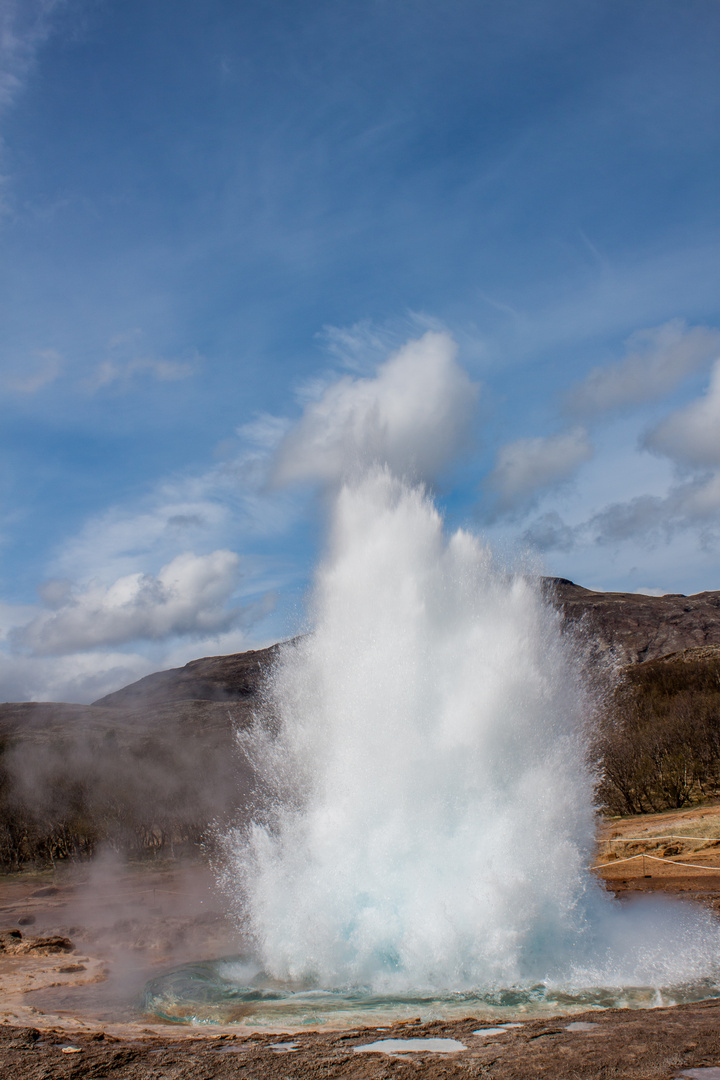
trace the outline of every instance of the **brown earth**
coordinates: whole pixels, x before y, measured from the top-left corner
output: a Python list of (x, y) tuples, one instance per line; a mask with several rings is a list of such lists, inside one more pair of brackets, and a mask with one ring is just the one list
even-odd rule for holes
[[(626, 1080), (666, 1080), (683, 1075), (708, 1080), (717, 1080), (720, 1057), (720, 1006), (715, 1001), (642, 1013), (618, 1009), (572, 1017), (572, 1022), (588, 1025), (585, 1029), (572, 1028), (569, 1017), (527, 1022), (521, 1027), (490, 1036), (473, 1034), (480, 1022), (476, 1017), (451, 1023), (401, 1024), (382, 1030), (358, 1028), (340, 1032), (308, 1032), (291, 1036), (219, 1033), (206, 1037), (171, 1038), (141, 1030), (132, 1037), (111, 1036), (102, 1030), (71, 1034), (55, 1029), (0, 1027), (0, 1066), (3, 1076), (23, 1079), (112, 1077), (118, 1080), (157, 1080), (161, 1077), (188, 1080), (235, 1080), (250, 1077), (254, 1080), (293, 1080), (297, 1078), (380, 1080), (391, 1077), (450, 1078), (488, 1077), (497, 1080), (527, 1080), (544, 1077), (560, 1080), (594, 1080), (617, 1077)], [(400, 1054), (357, 1051), (377, 1039), (456, 1039), (464, 1048), (451, 1054), (415, 1050)]]
[[(404, 1074), (432, 1078), (490, 1077), (505, 1080), (544, 1077), (571, 1080), (600, 1077), (633, 1080), (670, 1080), (688, 1070), (720, 1067), (720, 1004), (718, 1000), (651, 1010), (604, 1010), (542, 1018), (513, 1017), (521, 1026), (479, 1035), (478, 1030), (498, 1023), (490, 1013), (454, 1020), (388, 1022), (387, 1026), (343, 1029), (255, 1031), (241, 1025), (200, 1027), (186, 1024), (171, 1025), (137, 1013), (134, 1003), (145, 980), (182, 961), (233, 954), (239, 939), (202, 863), (128, 866), (109, 858), (80, 866), (58, 867), (54, 872), (14, 874), (0, 878), (0, 1076), (10, 1078), (111, 1077), (120, 1080), (157, 1080), (161, 1078), (269, 1080), (312, 1077), (386, 1078)], [(607, 887), (621, 897), (651, 890), (683, 896), (720, 908), (720, 809), (720, 805), (658, 815), (606, 820), (599, 826), (597, 865)], [(456, 1038), (465, 1048), (452, 1053), (429, 1052), (420, 1047), (399, 1054), (355, 1051), (376, 1040)], [(642, 864), (640, 848), (666, 861)], [(718, 1080), (719, 1073), (707, 1073), (704, 1080)]]
[(632, 817), (605, 819), (598, 833), (598, 872), (610, 890), (618, 896), (648, 892), (665, 892), (685, 897), (708, 905), (720, 913), (720, 804), (705, 804), (697, 807)]

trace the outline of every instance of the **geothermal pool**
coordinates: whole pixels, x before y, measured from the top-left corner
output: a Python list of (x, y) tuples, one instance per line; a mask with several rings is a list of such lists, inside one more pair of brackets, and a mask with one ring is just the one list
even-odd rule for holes
[(596, 987), (572, 993), (542, 985), (494, 991), (381, 997), (361, 988), (331, 991), (280, 985), (261, 973), (246, 983), (252, 964), (237, 958), (183, 965), (146, 984), (141, 1010), (173, 1022), (207, 1024), (241, 1023), (254, 1029), (333, 1028), (389, 1024), (412, 1019), (425, 1023), (435, 1020), (447, 1021), (472, 1016), (489, 1023), (511, 1024), (545, 1015), (570, 1014), (594, 1009), (621, 1008), (644, 1009), (675, 1005), (720, 996), (718, 985), (710, 979), (674, 987)]
[(336, 498), (326, 555), (317, 571), (306, 636), (285, 645), (269, 678), (263, 711), (240, 742), (262, 780), (255, 795), (251, 824), (227, 833), (220, 879), (252, 957), (184, 966), (148, 984), (145, 1007), (164, 1017), (213, 1020), (231, 1017), (254, 1024), (352, 1023), (355, 1017), (475, 1015), (512, 1018), (526, 1012), (576, 1010), (595, 1006), (668, 1004), (720, 994), (720, 927), (711, 914), (693, 906), (654, 900), (622, 905), (607, 894), (588, 871), (594, 846), (594, 775), (588, 759), (589, 736), (598, 701), (587, 674), (585, 646), (543, 595), (536, 575), (508, 571), (476, 537), (462, 530), (449, 535), (428, 495), (378, 467), (343, 487)]

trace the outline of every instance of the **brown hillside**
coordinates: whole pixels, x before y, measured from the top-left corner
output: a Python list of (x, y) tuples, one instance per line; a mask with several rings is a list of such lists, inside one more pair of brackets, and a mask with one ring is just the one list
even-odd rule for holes
[(602, 650), (614, 649), (621, 664), (632, 664), (656, 659), (667, 654), (710, 645), (720, 645), (720, 592), (704, 592), (689, 596), (670, 594), (659, 597), (636, 594), (591, 591), (566, 579), (546, 579), (552, 598), (563, 610), (567, 619), (573, 623), (582, 622)]
[(279, 646), (274, 645), (262, 650), (251, 650), (243, 653), (209, 657), (191, 661), (183, 667), (154, 673), (94, 702), (95, 706), (134, 708), (187, 699), (223, 702), (250, 700), (256, 695), (264, 674), (268, 671)]

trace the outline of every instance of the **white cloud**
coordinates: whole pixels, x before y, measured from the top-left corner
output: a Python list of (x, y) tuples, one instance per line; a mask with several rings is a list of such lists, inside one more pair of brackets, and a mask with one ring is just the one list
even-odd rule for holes
[(95, 583), (71, 595), (52, 610), (43, 612), (12, 635), (16, 643), (30, 649), (35, 655), (58, 655), (110, 645), (119, 645), (138, 639), (162, 639), (177, 635), (197, 635), (225, 631), (240, 620), (242, 612), (238, 607), (228, 607), (228, 601), (237, 583), (239, 557), (229, 550), (220, 550), (200, 557), (188, 552), (177, 556), (156, 575), (136, 573), (119, 578), (109, 588)]
[(497, 492), (498, 500), (497, 509), (502, 513), (515, 510), (532, 502), (536, 494), (569, 479), (579, 466), (590, 459), (593, 454), (593, 448), (584, 429), (579, 427), (569, 431), (546, 437), (523, 438), (501, 446), (497, 452), (495, 466), (486, 479), (486, 486)]
[(456, 346), (447, 333), (429, 332), (408, 343), (377, 368), (374, 378), (344, 377), (325, 389), (319, 399), (308, 404), (299, 423), (290, 431), (281, 444), (276, 457), (273, 478), (276, 485), (307, 480), (334, 482), (370, 464), (387, 464), (394, 473), (430, 480), (449, 462), (464, 437), (478, 390), (455, 360)]
[(647, 448), (667, 456), (680, 464), (701, 467), (720, 466), (720, 360), (714, 365), (707, 393), (703, 397), (672, 413), (658, 424), (644, 437), (643, 445)]
[(85, 382), (85, 387), (92, 393), (113, 384), (127, 386), (135, 376), (146, 376), (161, 382), (177, 381), (190, 377), (195, 369), (192, 363), (187, 362), (153, 358), (149, 357), (124, 360), (106, 359), (97, 365), (94, 372)]
[(571, 412), (582, 415), (595, 415), (617, 408), (662, 398), (682, 379), (716, 358), (720, 353), (720, 330), (701, 326), (688, 328), (683, 320), (676, 319), (657, 327), (638, 331), (628, 339), (626, 355), (620, 362), (595, 369), (567, 395), (566, 403)]

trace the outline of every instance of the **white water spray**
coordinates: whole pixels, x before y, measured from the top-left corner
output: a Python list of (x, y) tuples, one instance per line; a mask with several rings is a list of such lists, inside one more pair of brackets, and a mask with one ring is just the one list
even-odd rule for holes
[(225, 880), (233, 883), (265, 973), (298, 986), (358, 987), (373, 995), (442, 994), (541, 985), (574, 991), (588, 987), (671, 986), (716, 976), (720, 934), (711, 916), (687, 905), (653, 902), (628, 907), (609, 898), (588, 872), (594, 840), (593, 783), (586, 761), (586, 735), (594, 704), (584, 688), (578, 647), (561, 629), (561, 618), (526, 576), (509, 576), (496, 566), (489, 551), (465, 531), (446, 538), (441, 518), (425, 494), (378, 468), (341, 490), (336, 501), (328, 552), (318, 573), (312, 603), (313, 633), (283, 648), (267, 696), (279, 726), (271, 735), (258, 723), (243, 743), (266, 782), (269, 808), (246, 835), (236, 836)]

